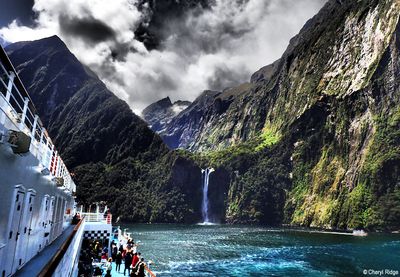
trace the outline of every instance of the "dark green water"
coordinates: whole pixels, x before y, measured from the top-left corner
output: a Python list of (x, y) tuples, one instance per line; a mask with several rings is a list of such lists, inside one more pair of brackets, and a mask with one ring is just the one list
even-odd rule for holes
[(395, 275), (372, 273), (363, 275), (363, 270), (389, 270), (400, 271), (400, 235), (394, 234), (371, 234), (366, 237), (357, 237), (339, 234), (314, 233), (290, 230), (257, 227), (216, 225), (211, 226), (189, 225), (137, 225), (120, 226), (129, 229), (133, 234), (135, 241), (141, 241), (140, 251), (145, 259), (155, 261), (151, 268), (160, 276), (399, 276), (400, 274)]

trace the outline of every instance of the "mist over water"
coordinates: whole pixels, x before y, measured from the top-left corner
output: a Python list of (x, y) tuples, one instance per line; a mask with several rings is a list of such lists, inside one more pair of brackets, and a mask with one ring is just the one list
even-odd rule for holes
[(400, 235), (378, 234), (371, 234), (367, 237), (357, 237), (338, 234), (311, 233), (298, 231), (248, 226), (204, 225), (186, 225), (160, 224), (146, 225), (123, 225), (131, 231), (135, 240), (140, 240), (142, 244), (139, 249), (145, 259), (155, 261), (151, 268), (160, 276), (357, 276), (362, 275), (363, 269), (391, 269), (400, 271)]

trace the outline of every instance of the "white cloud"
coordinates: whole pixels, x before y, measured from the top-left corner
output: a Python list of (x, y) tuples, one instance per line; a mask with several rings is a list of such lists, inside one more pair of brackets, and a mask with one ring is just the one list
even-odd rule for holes
[[(35, 0), (34, 10), (38, 16), (35, 27), (20, 26), (16, 21), (0, 30), (0, 36), (10, 42), (38, 39), (56, 34), (64, 40), (72, 52), (83, 62), (92, 68), (115, 94), (127, 101), (136, 113), (149, 104), (169, 95), (172, 100), (182, 99), (191, 101), (205, 89), (220, 89), (247, 81), (253, 72), (279, 58), (287, 46), (290, 38), (296, 34), (307, 20), (321, 8), (325, 0), (249, 0), (245, 1), (217, 0), (212, 8), (201, 13), (192, 13), (177, 22), (171, 22), (166, 31), (167, 38), (158, 50), (147, 51), (143, 44), (135, 39), (134, 31), (139, 23), (146, 15), (138, 11), (133, 0), (113, 0), (112, 4), (105, 0)], [(84, 20), (88, 18), (104, 23), (114, 37), (90, 43), (73, 29), (68, 30), (60, 19)], [(124, 53), (122, 59), (111, 59), (113, 51)]]

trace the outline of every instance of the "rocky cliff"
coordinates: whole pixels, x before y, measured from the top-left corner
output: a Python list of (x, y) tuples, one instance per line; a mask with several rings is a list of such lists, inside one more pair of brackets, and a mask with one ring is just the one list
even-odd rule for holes
[(145, 108), (142, 112), (142, 116), (144, 120), (148, 123), (150, 128), (154, 131), (160, 133), (164, 132), (165, 128), (169, 125), (173, 118), (187, 108), (192, 102), (187, 101), (183, 101), (179, 100), (172, 103), (169, 97), (166, 97), (152, 104)]
[[(394, 0), (376, 1), (339, 1), (333, 0), (328, 2), (316, 16), (307, 22), (299, 34), (293, 38), (283, 56), (273, 64), (261, 69), (251, 77), (250, 83), (208, 95), (205, 106), (196, 105), (197, 100), (187, 109), (171, 121), (167, 134), (161, 134), (168, 144), (201, 152), (208, 162), (237, 174), (230, 176), (226, 200), (226, 220), (232, 222), (250, 222), (287, 223), (297, 225), (333, 228), (399, 228), (400, 216), (400, 133), (399, 46), (400, 26), (399, 21), (400, 3)], [(168, 143), (172, 137), (174, 143)]]

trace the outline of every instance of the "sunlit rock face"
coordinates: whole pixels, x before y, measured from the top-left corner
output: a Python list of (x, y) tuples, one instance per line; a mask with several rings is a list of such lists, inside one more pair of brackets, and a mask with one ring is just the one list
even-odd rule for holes
[[(274, 63), (261, 69), (251, 77), (251, 82), (222, 91), (211, 101), (205, 116), (194, 125), (192, 121), (183, 122), (179, 120), (172, 121), (167, 137), (175, 136), (180, 137), (182, 142), (175, 145), (193, 150), (217, 149), (246, 140), (261, 133), (264, 128), (269, 128), (279, 132), (284, 132), (287, 126), (325, 95), (331, 95), (341, 97), (348, 95), (367, 87), (393, 36), (398, 20), (399, 4), (395, 1), (359, 1), (355, 3), (351, 1), (329, 1), (321, 11), (304, 26), (299, 35), (293, 38), (282, 58)], [(179, 129), (178, 124), (186, 124), (186, 128), (201, 130), (188, 141), (186, 136), (180, 136), (178, 131), (171, 133), (172, 129)], [(188, 114), (191, 110), (187, 110), (183, 113)]]
[[(366, 1), (329, 1), (317, 15), (307, 22), (299, 34), (293, 38), (283, 56), (276, 62), (261, 69), (252, 76), (250, 82), (219, 92), (204, 94), (189, 107), (173, 119), (160, 136), (173, 148), (181, 147), (194, 151), (220, 151), (229, 147), (232, 154), (241, 153), (241, 158), (229, 158), (221, 154), (219, 162), (223, 165), (239, 172), (238, 177), (233, 178), (227, 198), (228, 206), (225, 219), (232, 222), (263, 221), (280, 217), (282, 222), (298, 225), (340, 228), (354, 228), (362, 226), (398, 226), (400, 215), (393, 207), (400, 204), (398, 185), (400, 181), (400, 144), (399, 138), (400, 116), (399, 63), (400, 39), (400, 3), (394, 0)], [(265, 199), (257, 201), (250, 195), (269, 194), (272, 187), (279, 188)], [(274, 168), (282, 179), (273, 181), (265, 179), (276, 178), (263, 171)], [(255, 143), (256, 147), (243, 149), (242, 144), (251, 145)], [(279, 206), (278, 198), (283, 199), (284, 207)], [(266, 200), (276, 206), (267, 208)], [(258, 161), (248, 160), (246, 155), (251, 156)], [(267, 145), (269, 150), (260, 150)], [(246, 160), (246, 165), (237, 160)], [(280, 150), (282, 155), (274, 157)]]

